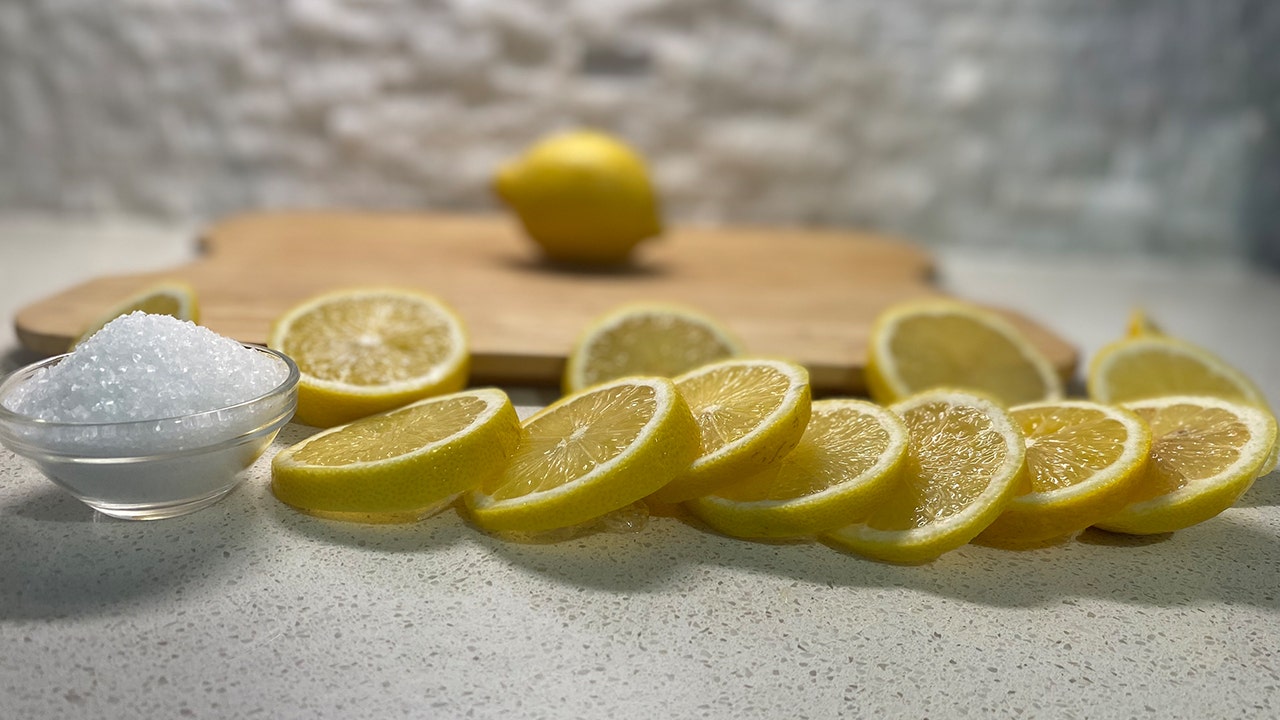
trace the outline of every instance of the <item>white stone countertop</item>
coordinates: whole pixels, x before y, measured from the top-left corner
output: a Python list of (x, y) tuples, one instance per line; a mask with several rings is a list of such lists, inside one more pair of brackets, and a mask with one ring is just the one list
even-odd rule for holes
[[(273, 718), (432, 717), (628, 718), (645, 717), (781, 718), (881, 717), (1276, 717), (1280, 706), (1280, 474), (1262, 478), (1237, 506), (1207, 523), (1164, 537), (1125, 540), (1090, 531), (1063, 545), (1018, 552), (969, 545), (923, 567), (902, 567), (872, 562), (815, 544), (764, 544), (724, 538), (669, 518), (656, 518), (635, 534), (602, 534), (553, 545), (509, 544), (475, 531), (452, 512), (409, 526), (363, 526), (310, 519), (275, 502), (268, 489), (268, 452), (234, 494), (206, 511), (162, 522), (125, 522), (96, 516), (6, 450), (0, 450), (0, 718), (268, 717)], [(1256, 378), (1274, 404), (1280, 403), (1280, 278), (1225, 264), (1206, 267), (1109, 258), (985, 258), (973, 251), (939, 253), (940, 283), (960, 296), (1018, 308), (1057, 330), (1088, 355), (1122, 331), (1129, 308), (1142, 304), (1171, 331), (1215, 350)], [(63, 285), (101, 273), (174, 265), (192, 254), (189, 229), (127, 223), (75, 223), (0, 217), (0, 351), (15, 346), (10, 322), (15, 309)], [(274, 447), (298, 441), (309, 429), (290, 424)], [(29, 358), (10, 351), (7, 368)]]

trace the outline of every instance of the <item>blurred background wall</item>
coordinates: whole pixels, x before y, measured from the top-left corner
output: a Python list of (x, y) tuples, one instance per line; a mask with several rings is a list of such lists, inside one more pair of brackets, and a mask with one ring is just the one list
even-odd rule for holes
[(490, 210), (496, 207), (486, 184), (498, 163), (546, 132), (578, 125), (595, 126), (624, 136), (650, 159), (670, 219), (678, 222), (793, 223), (878, 229), (924, 242), (989, 248), (1248, 258), (1280, 263), (1280, 3), (1265, 0), (418, 0), (4, 0), (0, 5), (0, 211), (139, 215), (199, 221), (246, 209), (278, 206)]

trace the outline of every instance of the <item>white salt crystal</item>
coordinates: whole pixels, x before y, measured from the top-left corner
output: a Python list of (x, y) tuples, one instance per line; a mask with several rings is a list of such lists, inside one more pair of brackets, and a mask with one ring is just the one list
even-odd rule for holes
[(66, 423), (130, 422), (163, 419), (216, 410), (262, 396), (284, 381), (289, 371), (281, 362), (195, 324), (165, 315), (153, 315), (138, 311), (113, 320), (80, 345), (62, 361), (39, 372), (6, 399), (6, 408), (16, 413), (41, 420)]

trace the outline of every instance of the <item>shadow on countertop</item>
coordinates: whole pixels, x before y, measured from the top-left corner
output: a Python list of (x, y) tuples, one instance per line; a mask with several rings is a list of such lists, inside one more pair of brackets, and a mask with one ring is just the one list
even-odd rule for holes
[(117, 520), (99, 514), (53, 486), (36, 490), (0, 508), (0, 619), (38, 618), (51, 619), (83, 615), (108, 615), (119, 611), (122, 606), (181, 595), (192, 586), (214, 581), (235, 569), (237, 562), (246, 555), (239, 548), (251, 532), (252, 515), (241, 510), (231, 501), (239, 490), (217, 505), (182, 518), (180, 522), (141, 522)]
[(847, 587), (868, 590), (901, 588), (993, 607), (1030, 607), (1066, 604), (1085, 598), (1156, 607), (1173, 607), (1215, 602), (1280, 610), (1280, 536), (1272, 529), (1249, 519), (1255, 508), (1280, 507), (1280, 473), (1261, 478), (1242, 503), (1218, 517), (1180, 532), (1139, 538), (1091, 530), (1063, 542), (1027, 550), (1010, 550), (968, 545), (923, 565), (896, 565), (874, 561), (813, 542), (753, 542), (723, 536), (689, 519), (656, 518), (644, 530), (634, 533), (599, 533), (560, 542), (539, 544), (513, 543), (476, 531), (479, 543), (501, 558), (528, 571), (568, 585), (618, 593), (671, 592), (673, 585), (704, 577), (714, 580), (714, 568), (724, 566), (759, 574), (792, 578), (808, 585), (811, 593), (835, 592)]

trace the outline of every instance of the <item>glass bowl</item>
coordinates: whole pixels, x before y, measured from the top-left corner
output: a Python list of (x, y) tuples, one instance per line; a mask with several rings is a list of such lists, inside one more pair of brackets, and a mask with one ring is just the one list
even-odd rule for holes
[(67, 355), (48, 358), (13, 372), (0, 385), (0, 442), (14, 453), (33, 462), (45, 476), (89, 506), (109, 516), (128, 519), (160, 519), (186, 514), (213, 504), (229, 493), (243, 478), (243, 471), (258, 458), (279, 431), (292, 417), (296, 406), (299, 371), (295, 363), (283, 354), (260, 346), (244, 345), (288, 368), (285, 380), (265, 394), (248, 401), (211, 411), (153, 420), (97, 423), (51, 422), (18, 414), (6, 408), (5, 399), (42, 369), (60, 363)]

